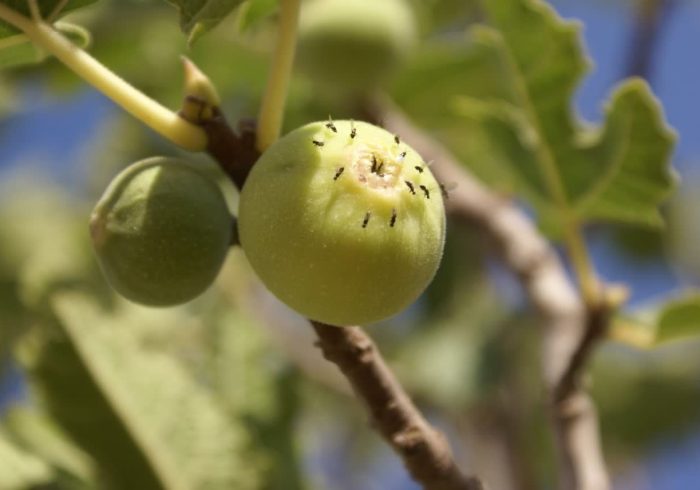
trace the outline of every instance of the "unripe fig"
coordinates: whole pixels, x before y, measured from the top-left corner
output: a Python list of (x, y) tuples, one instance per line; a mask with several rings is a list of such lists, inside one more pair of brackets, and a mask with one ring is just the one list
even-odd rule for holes
[(413, 13), (405, 0), (311, 0), (303, 3), (299, 27), (298, 62), (301, 69), (316, 81), (343, 91), (358, 91), (372, 88), (396, 68), (407, 55), (417, 40), (417, 28)]
[(232, 230), (232, 220), (222, 193), (217, 185), (192, 164), (172, 158), (154, 157), (136, 163), (123, 170), (110, 184), (94, 209), (90, 221), (91, 236), (101, 268), (112, 287), (129, 300), (149, 306), (170, 306), (188, 301), (199, 295), (213, 282), (221, 267), (229, 248)]
[(312, 123), (292, 131), (266, 150), (253, 168), (242, 190), (239, 206), (239, 238), (251, 265), (268, 289), (289, 306), (311, 319), (334, 325), (364, 324), (377, 321), (398, 313), (417, 298), (433, 278), (442, 256), (445, 228), (442, 188), (419, 155), (397, 136), (368, 123), (345, 121)]

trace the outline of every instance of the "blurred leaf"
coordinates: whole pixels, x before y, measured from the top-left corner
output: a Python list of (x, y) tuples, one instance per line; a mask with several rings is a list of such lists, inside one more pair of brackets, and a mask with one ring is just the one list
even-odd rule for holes
[(52, 414), (79, 444), (94, 457), (101, 471), (117, 488), (182, 489), (239, 489), (256, 488), (255, 469), (239, 457), (246, 440), (243, 429), (225, 416), (220, 406), (170, 357), (154, 351), (145, 351), (122, 326), (120, 316), (107, 316), (82, 295), (65, 293), (54, 296), (55, 331), (37, 335), (32, 344), (25, 345), (23, 357)]
[[(8, 36), (4, 37), (0, 37), (0, 69), (29, 64), (39, 63), (47, 57), (46, 53), (40, 48), (31, 43), (25, 35), (15, 32)], [(55, 23), (56, 29), (75, 44), (83, 49), (91, 43), (91, 35), (87, 30), (80, 26), (73, 24), (59, 21)]]
[[(441, 264), (435, 276), (423, 295), (425, 306), (425, 313), (423, 318), (417, 319), (419, 323), (429, 328), (433, 323), (435, 318), (453, 310), (456, 304), (460, 305), (464, 304), (464, 299), (475, 292), (468, 288), (475, 284), (482, 285), (486, 272), (483, 267), (484, 251), (476, 230), (448, 216), (447, 226), (450, 231), (450, 238), (445, 243)], [(481, 289), (476, 289), (477, 296), (481, 296)]]
[[(442, 314), (402, 341), (402, 345), (394, 360), (399, 378), (404, 380), (410, 392), (418, 394), (444, 407), (458, 411), (484, 395), (485, 388), (493, 386), (484, 375), (487, 370), (492, 379), (497, 378), (496, 371), (503, 368), (504, 363), (493, 360), (493, 350), (488, 349), (498, 331), (497, 327), (508, 313), (495, 298), (495, 292), (484, 276), (476, 280), (465, 281), (456, 286), (461, 294), (453, 294), (450, 303), (443, 306)], [(440, 379), (439, 384), (434, 381)]]
[[(434, 102), (432, 107), (419, 106), (435, 117), (442, 137), (458, 142), (458, 154), (468, 165), (475, 161), (478, 169), (499, 166), (501, 171), (485, 170), (487, 179), (508, 190), (517, 190), (536, 208), (543, 223), (549, 226), (560, 224), (564, 214), (574, 214), (583, 223), (600, 220), (658, 227), (663, 222), (657, 208), (672, 190), (674, 179), (668, 163), (675, 137), (664, 121), (659, 104), (642, 80), (627, 80), (615, 90), (608, 105), (605, 123), (601, 129), (584, 126), (572, 113), (572, 97), (588, 65), (580, 43), (579, 25), (561, 20), (552, 8), (539, 0), (493, 0), (482, 5), (487, 24), (470, 29), (470, 37), (456, 44), (442, 45), (439, 58), (421, 58), (424, 72), (416, 74), (421, 65), (411, 68), (411, 82), (404, 76), (396, 87), (402, 103), (408, 105), (415, 99)], [(414, 118), (422, 118), (424, 114), (412, 109)]]
[(473, 20), (477, 17), (479, 12), (478, 5), (478, 0), (411, 0), (412, 5), (416, 13), (420, 23), (424, 25), (424, 29), (429, 32), (440, 31), (462, 30), (468, 21)]
[(643, 352), (625, 349), (618, 345), (609, 345), (599, 350), (591, 367), (592, 393), (600, 412), (603, 445), (610, 454), (619, 454), (623, 452), (640, 458), (654, 443), (673, 441), (691, 433), (697, 428), (700, 417), (697, 407), (700, 402), (700, 391), (697, 383), (699, 368), (696, 355), (697, 345), (686, 345), (682, 343), (676, 343), (663, 349)]
[(689, 291), (682, 297), (656, 303), (642, 308), (631, 314), (621, 314), (614, 318), (609, 335), (611, 339), (616, 340), (628, 345), (643, 349), (657, 347), (675, 341), (680, 341), (694, 339), (700, 339), (700, 292)]
[(188, 44), (192, 44), (201, 36), (216, 26), (245, 0), (166, 0), (175, 6), (179, 10), (181, 28), (188, 36)]
[(241, 6), (238, 17), (238, 24), (240, 31), (245, 32), (254, 28), (267, 18), (277, 11), (280, 0), (249, 0)]
[[(42, 17), (45, 19), (52, 15), (54, 20), (75, 9), (94, 3), (97, 0), (69, 0), (62, 6), (63, 0), (39, 0), (38, 2)], [(25, 0), (0, 0), (0, 4), (6, 5), (12, 9), (17, 11), (26, 16), (30, 16), (29, 3)], [(0, 39), (16, 35), (19, 31), (0, 19)], [(57, 7), (61, 8), (59, 12), (54, 12)]]
[(667, 227), (661, 228), (641, 228), (620, 226), (614, 229), (611, 237), (615, 244), (617, 246), (632, 259), (640, 261), (645, 261), (662, 260), (667, 250), (666, 239), (668, 231)]
[(49, 177), (28, 165), (15, 175), (8, 176), (0, 188), (0, 219), (3, 225), (0, 231), (0, 263), (4, 263), (16, 282), (16, 293), (26, 308), (34, 308), (42, 304), (50, 293), (58, 287), (87, 285), (94, 291), (99, 290), (94, 282), (98, 274), (86, 227), (88, 209), (67, 192), (48, 182)]
[[(39, 48), (34, 45), (23, 34), (17, 34), (0, 40), (0, 69), (27, 64), (39, 63), (46, 58), (46, 54)], [(79, 47), (84, 48), (90, 44), (91, 40), (91, 35), (87, 30), (77, 25), (64, 22), (58, 22), (54, 25), (58, 30)]]
[(4, 414), (3, 422), (11, 436), (24, 447), (41, 458), (55, 469), (76, 481), (82, 483), (86, 486), (90, 482), (94, 487), (94, 470), (91, 459), (69, 441), (52, 420), (35, 408), (24, 406), (14, 406)]
[(22, 450), (12, 443), (1, 428), (0, 431), (0, 487), (4, 490), (24, 490), (50, 482), (53, 478), (50, 467), (38, 458)]
[[(86, 24), (97, 37), (89, 52), (104, 64), (150, 96), (171, 107), (179, 106), (182, 98), (182, 65), (179, 56), (189, 48), (179, 26), (172, 20), (173, 9), (164, 2), (134, 2), (128, 7), (119, 2), (106, 2)], [(268, 39), (271, 29), (263, 29), (241, 36), (231, 22), (231, 28), (216, 29), (198, 40), (189, 50), (188, 55), (216, 85), (225, 101), (224, 110), (230, 120), (256, 113), (258, 93), (263, 91), (268, 69), (267, 50), (270, 44)], [(44, 68), (50, 79), (52, 88), (64, 91), (77, 89), (84, 86), (81, 80), (59, 63), (49, 63)], [(141, 142), (133, 150), (140, 157), (149, 152), (173, 152), (172, 148), (143, 130), (143, 125), (129, 117), (127, 122), (140, 133)], [(113, 139), (114, 146), (121, 145), (116, 135)], [(124, 35), (124, 25), (128, 25), (128, 36)], [(193, 158), (191, 152), (186, 158)]]
[(700, 216), (697, 211), (700, 207), (700, 175), (691, 169), (700, 169), (695, 161), (688, 168), (689, 172), (684, 173), (682, 182), (668, 206), (668, 229), (666, 230), (667, 246), (665, 250), (670, 256), (679, 277), (697, 283), (697, 279), (700, 275), (700, 255), (698, 251), (700, 247)]
[(58, 287), (86, 287), (95, 293), (108, 291), (102, 281), (96, 282), (99, 273), (91, 249), (85, 223), (88, 211), (74, 196), (47, 182), (48, 175), (26, 162), (17, 173), (5, 171), (0, 186), (0, 299), (0, 356), (12, 345), (17, 337), (26, 331), (35, 320), (35, 313), (45, 306), (48, 295)]
[(23, 34), (16, 34), (11, 36), (0, 39), (0, 69), (27, 64), (37, 63), (43, 60), (45, 56), (43, 52), (32, 44)]
[(657, 325), (656, 342), (661, 343), (676, 340), (681, 340), (690, 337), (698, 337), (700, 334), (700, 292), (693, 295), (670, 302), (665, 305), (658, 318)]
[[(6, 121), (9, 120), (9, 116), (20, 110), (22, 105), (21, 101), (20, 88), (6, 77), (2, 77), (0, 80), (0, 134), (4, 129)], [(0, 51), (0, 59), (2, 59), (2, 54)]]
[(270, 351), (270, 344), (265, 338), (262, 327), (249, 317), (228, 307), (226, 313), (221, 315), (212, 330), (212, 355), (215, 391), (221, 395), (231, 416), (244, 418), (255, 443), (250, 449), (251, 457), (257, 459), (261, 465), (261, 488), (272, 490), (301, 490), (305, 487), (301, 473), (301, 464), (295, 440), (295, 425), (299, 410), (298, 390), (299, 374), (280, 362), (277, 353)]

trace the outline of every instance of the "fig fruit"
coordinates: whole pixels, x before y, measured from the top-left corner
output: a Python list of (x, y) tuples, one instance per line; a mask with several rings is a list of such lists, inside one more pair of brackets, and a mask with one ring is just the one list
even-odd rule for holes
[(251, 265), (267, 288), (291, 308), (314, 320), (335, 325), (363, 324), (374, 322), (398, 313), (417, 298), (433, 278), (442, 256), (445, 233), (445, 219), (442, 189), (420, 156), (397, 136), (368, 123), (345, 121), (313, 122), (289, 133), (269, 147), (254, 166), (242, 190), (239, 205), (239, 238)]
[(93, 243), (101, 268), (112, 287), (127, 299), (149, 306), (169, 306), (183, 303), (199, 295), (214, 281), (223, 263), (230, 245), (232, 229), (232, 219), (221, 191), (217, 184), (190, 163), (173, 158), (153, 157), (133, 164), (121, 172), (110, 184), (91, 215), (90, 228)]
[(303, 4), (300, 18), (298, 44), (298, 66), (313, 80), (342, 91), (360, 91), (370, 89), (377, 85), (401, 63), (417, 41), (417, 27), (411, 7), (403, 0), (311, 0)]

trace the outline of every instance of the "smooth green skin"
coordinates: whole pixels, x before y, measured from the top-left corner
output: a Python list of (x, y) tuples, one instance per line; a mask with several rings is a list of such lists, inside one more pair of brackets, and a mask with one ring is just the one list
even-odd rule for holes
[(216, 278), (229, 249), (232, 230), (232, 220), (222, 193), (218, 186), (191, 164), (173, 158), (153, 157), (136, 163), (123, 170), (110, 184), (91, 215), (90, 230), (100, 265), (110, 285), (127, 299), (149, 306), (170, 306), (187, 302), (202, 293)]
[(415, 20), (409, 5), (403, 0), (312, 0), (304, 3), (300, 19), (298, 43), (298, 63), (301, 69), (314, 80), (341, 91), (356, 91), (373, 88), (395, 69), (408, 54), (417, 41), (417, 29)]
[[(325, 127), (325, 122), (312, 123), (287, 134), (265, 151), (250, 174), (240, 196), (238, 229), (241, 244), (253, 268), (269, 290), (290, 307), (311, 319), (334, 325), (366, 324), (378, 321), (400, 312), (414, 301), (432, 280), (442, 256), (445, 231), (445, 215), (440, 187), (426, 166), (421, 174), (414, 167), (423, 163), (421, 157), (403, 142), (397, 145), (392, 134), (366, 123), (355, 122), (356, 138), (351, 139), (351, 121), (336, 121), (337, 134)], [(387, 189), (372, 188), (360, 181), (350, 167), (355, 152), (370, 148), (396, 155), (401, 151), (407, 151), (394, 187)], [(412, 181), (417, 194), (412, 194), (403, 180)], [(419, 187), (422, 183), (430, 191), (430, 199), (426, 198)], [(361, 227), (367, 212), (372, 213), (366, 227)], [(394, 227), (390, 226), (393, 208), (397, 211)], [(344, 172), (335, 180), (339, 167), (345, 167)], [(324, 146), (316, 146), (312, 140), (323, 142)]]

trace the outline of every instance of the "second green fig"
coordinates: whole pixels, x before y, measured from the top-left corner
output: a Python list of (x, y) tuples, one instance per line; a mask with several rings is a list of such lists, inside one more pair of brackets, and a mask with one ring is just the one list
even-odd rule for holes
[(221, 191), (217, 184), (192, 164), (172, 158), (154, 157), (136, 163), (123, 170), (111, 183), (93, 211), (90, 222), (91, 235), (101, 268), (113, 288), (129, 300), (149, 306), (170, 306), (186, 302), (199, 295), (212, 284), (222, 265), (230, 245), (232, 229), (232, 219)]

